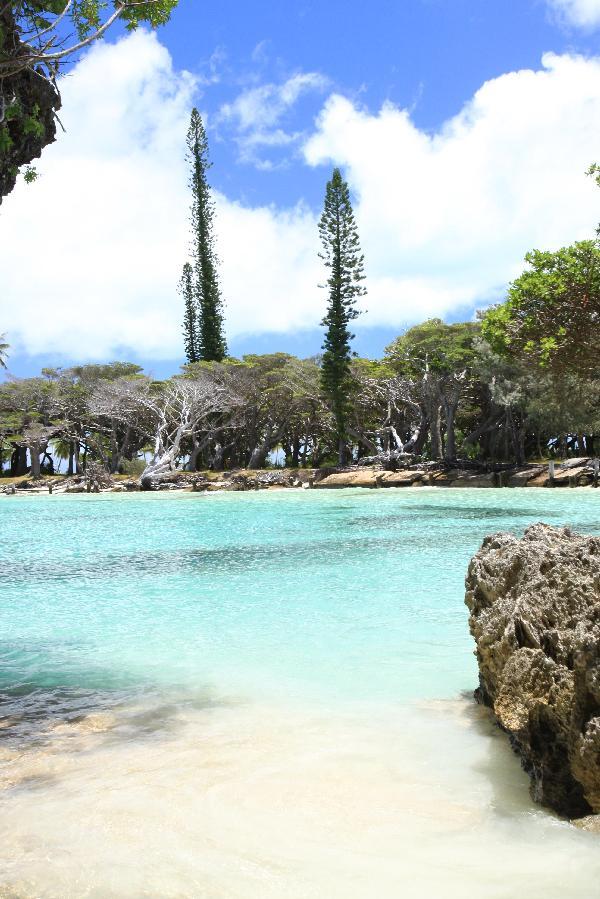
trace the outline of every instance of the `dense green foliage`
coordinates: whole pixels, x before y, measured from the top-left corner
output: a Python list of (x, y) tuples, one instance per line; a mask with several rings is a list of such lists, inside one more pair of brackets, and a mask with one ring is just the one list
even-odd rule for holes
[(190, 263), (185, 262), (179, 287), (184, 303), (183, 335), (184, 339), (184, 350), (188, 363), (194, 363), (200, 360), (198, 329), (198, 313), (193, 282), (193, 269)]
[(192, 197), (190, 221), (192, 236), (191, 250), (193, 262), (192, 271), (184, 266), (183, 291), (185, 305), (184, 324), (184, 336), (187, 361), (191, 363), (199, 360), (220, 361), (228, 354), (224, 332), (223, 306), (218, 277), (213, 228), (214, 218), (214, 205), (207, 180), (207, 172), (211, 164), (208, 157), (208, 144), (205, 129), (198, 110), (193, 108), (187, 138), (188, 161), (190, 165), (190, 186)]
[(581, 241), (554, 253), (535, 250), (525, 256), (529, 267), (512, 285), (505, 303), (489, 311), (483, 319), (483, 334), (494, 350), (503, 355), (528, 358), (544, 369), (597, 377), (600, 357), (600, 244), (597, 240)]
[[(135, 470), (141, 455), (161, 459), (169, 450), (168, 470), (181, 465), (191, 470), (266, 466), (276, 450), (289, 466), (317, 466), (337, 464), (339, 449), (338, 427), (328, 394), (321, 388), (322, 368), (319, 359), (300, 360), (283, 352), (188, 364), (179, 376), (163, 381), (152, 381), (134, 364), (83, 365), (63, 370), (44, 370), (39, 378), (11, 379), (0, 385), (0, 457), (6, 472), (15, 475), (51, 470), (59, 457), (67, 461), (67, 471), (81, 471), (91, 459), (113, 472)], [(474, 322), (447, 326), (434, 319), (415, 327), (392, 343), (384, 360), (350, 359), (351, 390), (345, 404), (348, 458), (355, 461), (374, 456), (384, 459), (457, 459), (495, 464), (520, 462), (533, 458), (591, 454), (600, 450), (600, 380), (582, 379), (571, 373), (557, 380), (551, 372), (537, 368), (530, 361), (499, 356), (478, 334)]]
[[(473, 322), (447, 324), (438, 319), (432, 319), (410, 329), (391, 344), (386, 351), (387, 358), (396, 372), (420, 385), (421, 400), (427, 409), (433, 457), (438, 458), (444, 456), (451, 461), (456, 458), (456, 415), (460, 401), (471, 388), (476, 355), (475, 342), (481, 327)], [(442, 413), (445, 420), (445, 448), (442, 439)]]
[(410, 377), (419, 377), (428, 370), (441, 379), (454, 377), (457, 371), (471, 371), (475, 354), (474, 341), (480, 331), (480, 324), (473, 322), (464, 322), (448, 324), (439, 319), (431, 319), (408, 330), (394, 341), (386, 348), (386, 356), (394, 365), (397, 370)]
[(357, 229), (351, 204), (348, 185), (344, 180), (339, 169), (335, 168), (327, 185), (323, 211), (319, 224), (319, 233), (323, 249), (321, 256), (328, 271), (326, 286), (328, 291), (328, 308), (322, 323), (326, 330), (323, 348), (321, 375), (322, 388), (330, 403), (336, 424), (339, 460), (340, 464), (344, 464), (346, 457), (348, 399), (352, 386), (350, 363), (352, 356), (350, 345), (354, 335), (350, 331), (348, 325), (360, 314), (355, 307), (355, 299), (366, 294), (366, 290), (361, 283), (364, 279), (363, 258), (361, 253)]

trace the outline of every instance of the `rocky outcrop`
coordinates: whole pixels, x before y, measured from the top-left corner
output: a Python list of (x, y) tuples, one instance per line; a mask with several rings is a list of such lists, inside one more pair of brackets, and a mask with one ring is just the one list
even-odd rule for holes
[(10, 61), (12, 69), (6, 68), (0, 79), (0, 202), (14, 188), (19, 168), (39, 157), (44, 147), (53, 142), (56, 134), (56, 113), (61, 107), (60, 95), (52, 82), (40, 72), (27, 65), (21, 66), (20, 59), (31, 51), (28, 45), (22, 42), (13, 11), (15, 4), (0, 4), (0, 59), (6, 64)]
[(504, 480), (507, 487), (524, 487), (532, 484), (534, 480), (544, 473), (546, 474), (546, 480), (543, 486), (547, 486), (548, 470), (547, 466), (538, 465), (536, 466), (529, 466), (511, 471), (506, 476)]
[(496, 472), (481, 472), (457, 469), (448, 469), (430, 474), (426, 482), (432, 486), (463, 487), (480, 488), (500, 486), (499, 478)]
[[(555, 468), (554, 476), (551, 480), (548, 464), (520, 468), (500, 465), (487, 470), (486, 466), (464, 461), (459, 466), (441, 461), (417, 462), (394, 459), (394, 468), (372, 466), (358, 465), (341, 469), (337, 467), (325, 467), (318, 469), (239, 469), (222, 472), (190, 472), (182, 469), (168, 470), (147, 480), (144, 486), (140, 480), (117, 481), (114, 486), (102, 485), (100, 489), (111, 489), (118, 492), (137, 490), (143, 488), (154, 490), (192, 490), (199, 492), (222, 490), (240, 491), (277, 488), (298, 488), (315, 487), (321, 489), (347, 488), (351, 487), (376, 488), (427, 486), (462, 488), (535, 487), (594, 487), (597, 481), (593, 459), (572, 459)], [(60, 476), (53, 479), (54, 492), (83, 492), (82, 476), (66, 477)], [(15, 492), (47, 492), (49, 480), (31, 481), (26, 478), (16, 482)], [(3, 486), (0, 480), (0, 493), (13, 491), (13, 484)]]
[(380, 486), (385, 487), (397, 487), (412, 486), (416, 484), (421, 483), (426, 475), (423, 471), (409, 469), (393, 472), (383, 472), (381, 478)]
[(528, 528), (521, 539), (509, 533), (487, 537), (470, 564), (466, 581), (466, 603), (470, 612), (469, 626), (476, 643), (480, 685), (476, 693), (478, 699), (491, 707), (500, 726), (508, 733), (530, 776), (533, 799), (572, 819), (600, 812), (600, 537), (584, 537), (570, 531), (539, 524)]
[(533, 465), (521, 467), (498, 466), (496, 470), (486, 470), (485, 466), (462, 467), (455, 464), (440, 462), (402, 463), (395, 459), (396, 471), (379, 466), (369, 467), (359, 466), (315, 472), (314, 487), (326, 489), (357, 487), (379, 488), (383, 487), (428, 486), (462, 488), (534, 487), (570, 487), (593, 486), (597, 480), (592, 459), (574, 459), (555, 466), (553, 478), (547, 465)]
[(381, 486), (383, 473), (380, 469), (367, 469), (351, 470), (332, 473), (314, 483), (314, 487), (322, 489), (331, 489), (353, 487), (375, 488)]

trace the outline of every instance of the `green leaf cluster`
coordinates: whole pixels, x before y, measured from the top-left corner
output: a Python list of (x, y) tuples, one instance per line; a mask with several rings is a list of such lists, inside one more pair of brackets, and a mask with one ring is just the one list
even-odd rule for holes
[[(78, 39), (83, 40), (98, 30), (109, 15), (121, 8), (120, 18), (125, 22), (128, 29), (133, 30), (143, 23), (153, 28), (166, 24), (179, 0), (148, 0), (144, 2), (132, 0), (75, 0), (68, 11), (69, 21), (75, 29)], [(13, 11), (22, 31), (35, 33), (50, 28), (55, 19), (65, 11), (68, 0), (24, 0), (24, 2), (13, 2)]]
[(386, 358), (395, 371), (409, 377), (420, 377), (426, 369), (441, 377), (449, 376), (460, 370), (471, 370), (476, 353), (474, 343), (481, 330), (481, 325), (477, 322), (463, 322), (448, 324), (435, 317), (409, 329), (386, 348)]
[(482, 334), (496, 353), (525, 358), (542, 368), (582, 375), (598, 373), (600, 366), (600, 244), (597, 239), (578, 242), (555, 252), (534, 250), (526, 255), (527, 270), (511, 284), (506, 302), (490, 309), (482, 318)]

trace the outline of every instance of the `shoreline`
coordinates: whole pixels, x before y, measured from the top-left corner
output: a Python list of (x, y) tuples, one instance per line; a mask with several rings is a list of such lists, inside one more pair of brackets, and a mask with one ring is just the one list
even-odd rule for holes
[[(106, 488), (96, 492), (74, 492), (55, 490), (51, 493), (45, 488), (21, 490), (11, 494), (0, 491), (0, 502), (14, 497), (27, 498), (76, 497), (83, 498), (88, 496), (96, 499), (100, 496), (133, 496), (138, 498), (155, 496), (174, 495), (182, 497), (196, 494), (200, 497), (228, 495), (238, 491), (222, 488), (211, 490), (195, 490), (186, 487), (167, 490), (156, 489), (127, 491), (116, 489)], [(448, 486), (436, 487), (424, 485), (420, 487), (394, 488), (386, 488), (385, 492), (390, 493), (398, 491), (414, 496), (420, 493), (429, 495), (433, 493), (446, 494), (450, 492), (456, 493), (458, 489)], [(274, 486), (266, 489), (243, 491), (249, 493), (275, 493), (280, 494), (288, 492), (292, 493), (305, 492), (295, 488), (288, 488), (280, 486)], [(382, 489), (372, 490), (368, 488), (351, 486), (339, 488), (340, 492), (355, 492), (384, 493)], [(588, 494), (592, 488), (585, 486), (571, 487), (569, 491), (575, 494), (584, 493)], [(493, 487), (485, 491), (489, 493), (505, 491), (505, 488)], [(522, 492), (528, 489), (523, 487), (510, 488), (511, 491)], [(479, 488), (463, 488), (464, 492), (475, 490)]]
[(423, 487), (462, 489), (563, 488), (594, 488), (599, 486), (598, 473), (591, 458), (566, 460), (562, 465), (534, 463), (525, 466), (488, 470), (455, 467), (434, 463), (395, 470), (371, 467), (304, 469), (237, 469), (225, 472), (190, 472), (179, 470), (173, 472), (148, 489), (142, 488), (139, 480), (126, 475), (110, 475), (110, 482), (105, 487), (89, 483), (84, 475), (47, 475), (38, 480), (28, 477), (0, 479), (0, 496), (55, 495), (93, 493), (148, 493), (170, 491), (203, 493), (293, 489), (345, 489), (349, 488), (380, 489)]
[[(559, 895), (551, 887), (563, 877), (566, 858), (574, 897), (587, 895), (594, 881), (595, 843), (580, 829), (533, 805), (526, 791), (526, 777), (498, 730), (471, 700), (459, 698), (359, 709), (280, 708), (265, 702), (202, 708), (180, 705), (163, 722), (160, 707), (143, 710), (156, 726), (152, 736), (127, 724), (137, 709), (123, 709), (120, 715), (91, 715), (81, 721), (56, 725), (48, 745), (26, 749), (11, 759), (9, 781), (2, 790), (5, 869), (0, 877), (0, 889), (26, 897), (58, 895), (74, 898), (85, 890), (113, 895), (118, 872), (120, 895), (139, 895), (151, 887), (165, 897), (196, 895), (199, 879), (213, 885), (218, 894), (263, 897), (322, 895), (359, 899), (367, 888), (382, 896), (393, 896), (410, 884), (409, 896), (440, 894), (456, 899), (472, 888), (483, 896), (496, 895), (501, 858), (510, 852), (513, 878), (536, 875), (535, 897)], [(444, 844), (432, 862), (429, 848), (433, 839)]]

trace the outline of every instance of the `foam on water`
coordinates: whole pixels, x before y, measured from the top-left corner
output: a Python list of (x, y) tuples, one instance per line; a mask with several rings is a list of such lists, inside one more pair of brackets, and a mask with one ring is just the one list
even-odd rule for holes
[(526, 779), (505, 740), (466, 694), (477, 682), (462, 593), (466, 563), (487, 532), (521, 529), (539, 519), (600, 533), (600, 490), (404, 491), (285, 492), (260, 494), (37, 497), (0, 500), (0, 682), (5, 714), (0, 734), (0, 895), (30, 897), (108, 897), (372, 897), (588, 897), (597, 890), (600, 862), (598, 839), (558, 820), (529, 803)]

